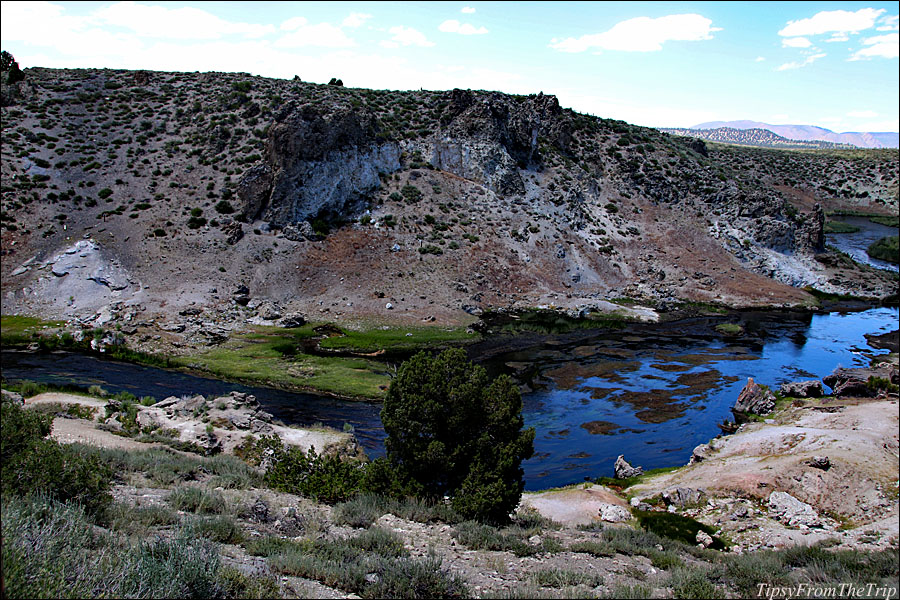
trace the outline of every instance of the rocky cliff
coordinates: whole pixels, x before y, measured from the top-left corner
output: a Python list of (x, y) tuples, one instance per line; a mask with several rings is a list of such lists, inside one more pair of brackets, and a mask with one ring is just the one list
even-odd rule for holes
[(26, 80), (3, 89), (2, 217), (4, 309), (79, 315), (96, 307), (70, 274), (58, 275), (28, 265), (49, 265), (55, 256), (82, 238), (131, 279), (116, 301), (134, 300), (162, 312), (194, 305), (227, 305), (235, 288), (304, 312), (326, 312), (334, 319), (368, 315), (458, 322), (466, 313), (489, 308), (552, 305), (583, 310), (613, 298), (629, 297), (662, 306), (686, 300), (719, 302), (741, 306), (809, 303), (804, 286), (877, 298), (892, 293), (896, 283), (887, 276), (823, 257), (822, 210), (838, 199), (857, 208), (890, 214), (897, 205), (897, 151), (798, 153), (720, 147), (563, 109), (553, 95), (515, 96), (471, 90), (399, 92), (345, 88), (222, 73), (193, 74), (91, 70), (26, 69)]

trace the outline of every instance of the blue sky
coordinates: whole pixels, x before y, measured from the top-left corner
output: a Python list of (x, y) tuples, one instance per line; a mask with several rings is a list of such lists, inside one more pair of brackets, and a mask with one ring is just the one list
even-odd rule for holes
[(898, 131), (898, 122), (898, 2), (519, 2), (293, 2), (279, 3), (155, 2), (141, 0), (116, 2), (2, 2), (0, 42), (23, 66), (96, 67), (184, 71), (236, 71), (322, 83), (339, 76), (347, 86), (387, 89), (488, 89), (514, 93), (553, 93), (563, 105), (580, 111), (648, 126), (690, 126), (704, 121), (748, 119), (772, 123), (814, 124), (838, 131)]

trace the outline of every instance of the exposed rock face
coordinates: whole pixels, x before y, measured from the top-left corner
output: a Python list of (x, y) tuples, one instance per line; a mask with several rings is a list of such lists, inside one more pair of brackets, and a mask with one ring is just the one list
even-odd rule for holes
[(746, 422), (748, 414), (764, 415), (770, 413), (775, 407), (775, 396), (771, 391), (756, 384), (752, 378), (748, 378), (748, 382), (741, 392), (732, 410), (737, 422)]
[(782, 521), (790, 526), (803, 527), (803, 528), (822, 527), (823, 523), (813, 507), (784, 492), (775, 491), (770, 494), (768, 501), (770, 514)]
[(431, 162), (435, 167), (480, 183), (500, 194), (522, 194), (525, 190), (518, 168), (539, 160), (538, 137), (548, 138), (567, 148), (572, 133), (557, 118), (562, 112), (556, 97), (551, 95), (530, 96), (520, 102), (510, 102), (508, 97), (498, 94), (477, 98), (471, 92), (456, 89), (451, 94), (450, 121), (448, 127), (436, 136), (430, 148)]
[(83, 239), (57, 252), (41, 263), (25, 265), (32, 269), (46, 273), (38, 278), (33, 285), (34, 296), (40, 297), (42, 302), (66, 314), (74, 314), (76, 310), (85, 311), (98, 311), (115, 301), (130, 299), (140, 286), (126, 269), (93, 239)]
[(614, 466), (615, 478), (620, 479), (624, 479), (637, 476), (643, 473), (642, 467), (633, 467), (625, 460), (623, 455), (619, 455), (617, 458)]
[(272, 186), (272, 168), (267, 164), (260, 164), (252, 167), (242, 176), (238, 183), (237, 194), (239, 201), (238, 212), (249, 220), (257, 217), (263, 207), (268, 201)]
[(375, 119), (368, 111), (308, 104), (298, 108), (291, 105), (280, 113), (269, 131), (266, 164), (254, 167), (242, 179), (238, 189), (242, 200), (244, 213), (249, 216), (260, 214), (271, 223), (281, 225), (296, 223), (319, 216), (339, 216), (352, 212), (370, 192), (381, 185), (380, 174), (394, 172), (400, 168), (400, 145), (395, 142), (377, 142)]
[(803, 220), (797, 230), (796, 237), (796, 246), (798, 251), (803, 252), (816, 253), (825, 251), (825, 234), (824, 230), (825, 222), (825, 214), (820, 204), (816, 203), (812, 213)]
[(821, 381), (815, 380), (791, 382), (781, 384), (780, 389), (781, 395), (799, 398), (817, 398), (823, 396), (823, 389)]
[(900, 383), (900, 376), (897, 365), (883, 363), (877, 367), (867, 368), (839, 368), (823, 379), (825, 384), (831, 387), (835, 396), (849, 396), (872, 397), (877, 396), (879, 391), (877, 385), (870, 385), (870, 380), (884, 380), (894, 384)]
[(287, 226), (318, 217), (344, 215), (362, 207), (362, 201), (381, 185), (380, 176), (401, 169), (401, 152), (418, 153), (435, 167), (481, 184), (500, 195), (524, 195), (525, 187), (518, 169), (541, 160), (538, 148), (539, 137), (566, 150), (572, 137), (570, 122), (558, 118), (563, 112), (555, 96), (539, 94), (516, 101), (502, 94), (475, 97), (471, 91), (453, 90), (444, 120), (446, 127), (423, 142), (387, 142), (380, 139), (374, 117), (366, 110), (307, 105), (285, 108), (270, 129), (265, 163), (249, 169), (239, 183), (240, 213), (249, 218), (259, 216), (290, 231), (289, 239), (310, 238), (302, 232), (296, 233)]

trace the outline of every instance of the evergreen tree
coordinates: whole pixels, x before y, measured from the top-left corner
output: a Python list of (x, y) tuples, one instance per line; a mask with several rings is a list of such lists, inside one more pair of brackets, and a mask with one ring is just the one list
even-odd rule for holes
[(522, 405), (518, 389), (509, 377), (502, 376), (491, 382), (483, 368), (469, 362), (463, 349), (452, 349), (433, 357), (421, 352), (402, 365), (387, 394), (381, 414), (382, 422), (388, 436), (386, 440), (387, 457), (399, 476), (407, 480), (407, 488), (434, 498), (450, 495), (455, 509), (466, 517), (502, 522), (519, 502), (524, 485), (521, 461), (533, 455), (534, 428), (523, 430)]
[(7, 51), (2, 51), (0, 54), (0, 71), (7, 73), (7, 83), (12, 84), (25, 79), (25, 77), (13, 55)]

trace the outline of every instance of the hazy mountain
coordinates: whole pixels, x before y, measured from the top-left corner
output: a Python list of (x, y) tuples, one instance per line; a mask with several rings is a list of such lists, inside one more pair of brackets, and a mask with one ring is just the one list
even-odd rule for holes
[(721, 127), (713, 129), (662, 128), (660, 131), (674, 135), (698, 138), (708, 141), (730, 144), (768, 148), (795, 149), (847, 149), (855, 147), (846, 144), (817, 140), (798, 140), (785, 138), (767, 129), (756, 128), (748, 129), (739, 129), (731, 127)]
[(895, 148), (900, 147), (900, 135), (896, 132), (849, 132), (839, 133), (820, 127), (808, 125), (775, 125), (749, 120), (739, 120), (735, 121), (715, 121), (703, 123), (693, 126), (689, 129), (713, 129), (725, 127), (737, 129), (766, 129), (785, 138), (796, 140), (818, 140), (852, 145), (864, 148)]

